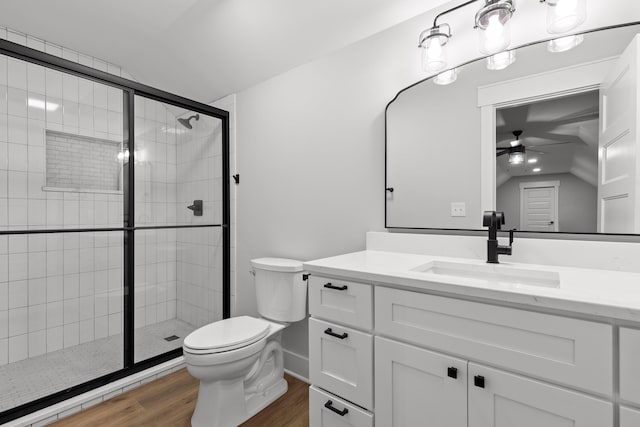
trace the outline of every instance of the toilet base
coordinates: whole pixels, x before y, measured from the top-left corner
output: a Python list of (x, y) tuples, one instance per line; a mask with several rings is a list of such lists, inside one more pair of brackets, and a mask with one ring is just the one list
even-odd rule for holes
[(247, 420), (265, 408), (287, 392), (288, 388), (288, 384), (284, 378), (280, 378), (280, 380), (266, 389), (263, 393), (256, 393), (252, 395), (246, 396), (246, 405), (248, 416), (243, 422)]

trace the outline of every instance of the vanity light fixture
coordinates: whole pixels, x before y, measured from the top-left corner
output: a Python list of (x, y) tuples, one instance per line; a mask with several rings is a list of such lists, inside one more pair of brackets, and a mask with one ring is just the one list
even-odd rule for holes
[(574, 48), (581, 44), (584, 40), (584, 35), (580, 34), (576, 35), (567, 36), (551, 40), (548, 42), (547, 49), (549, 52), (556, 53), (564, 52)]
[(486, 58), (487, 64), (487, 69), (492, 70), (503, 70), (516, 61), (516, 54), (514, 50), (508, 50), (493, 55)]
[(512, 0), (485, 0), (485, 5), (476, 13), (475, 20), (475, 27), (478, 31), (481, 52), (488, 55), (493, 55), (506, 49), (510, 43), (510, 20), (515, 10)]
[(446, 44), (451, 36), (450, 25), (446, 24), (435, 25), (431, 28), (423, 31), (419, 37), (419, 46), (422, 50), (422, 66), (424, 71), (437, 72), (447, 68), (447, 55)]
[(457, 69), (454, 68), (443, 72), (439, 74), (433, 78), (433, 82), (438, 85), (447, 85), (452, 83), (456, 81), (458, 74)]
[(540, 0), (547, 3), (547, 31), (552, 34), (561, 34), (573, 30), (586, 21), (587, 13), (586, 0)]

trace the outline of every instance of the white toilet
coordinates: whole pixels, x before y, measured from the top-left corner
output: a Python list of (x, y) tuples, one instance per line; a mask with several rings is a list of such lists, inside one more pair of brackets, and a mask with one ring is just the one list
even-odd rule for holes
[(221, 320), (199, 328), (184, 339), (183, 352), (187, 368), (191, 375), (200, 381), (197, 403), (190, 423), (195, 427), (234, 427), (247, 420), (286, 392), (288, 387), (284, 377), (281, 332), (289, 322), (300, 321), (306, 317), (307, 283), (303, 280), (302, 261), (274, 258), (260, 258), (251, 261), (254, 270), (257, 301), (260, 318), (242, 316)]

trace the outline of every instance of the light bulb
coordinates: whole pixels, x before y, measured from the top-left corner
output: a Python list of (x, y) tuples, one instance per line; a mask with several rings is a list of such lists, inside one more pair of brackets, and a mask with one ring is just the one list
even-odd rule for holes
[(509, 158), (508, 160), (509, 164), (515, 165), (519, 165), (523, 163), (524, 161), (524, 154), (520, 152), (517, 152), (509, 154)]
[(446, 48), (441, 43), (440, 37), (432, 37), (426, 40), (426, 46), (423, 50), (423, 70), (430, 72), (437, 72), (445, 69), (447, 65), (446, 56)]
[(501, 19), (501, 16), (499, 12), (495, 12), (488, 17), (486, 27), (481, 29), (479, 33), (480, 41), (480, 48), (481, 52), (490, 55), (495, 54), (504, 50), (510, 45), (510, 33), (509, 20)]

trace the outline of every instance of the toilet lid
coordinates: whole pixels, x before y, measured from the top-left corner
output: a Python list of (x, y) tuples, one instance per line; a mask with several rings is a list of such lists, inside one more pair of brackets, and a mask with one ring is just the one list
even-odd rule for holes
[(216, 352), (228, 351), (246, 346), (255, 342), (266, 336), (269, 331), (269, 323), (261, 319), (254, 318), (249, 316), (240, 316), (222, 320), (206, 325), (189, 334), (185, 339), (183, 345), (188, 348), (196, 350), (212, 350)]

